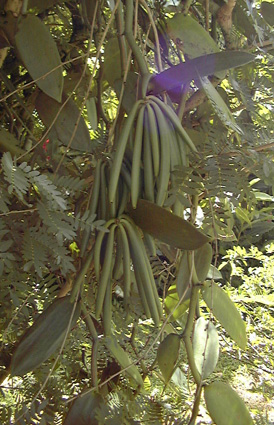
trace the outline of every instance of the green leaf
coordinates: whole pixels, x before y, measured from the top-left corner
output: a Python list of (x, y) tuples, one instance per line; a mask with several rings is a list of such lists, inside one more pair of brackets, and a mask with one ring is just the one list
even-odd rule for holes
[(207, 322), (202, 316), (196, 322), (193, 337), (193, 348), (195, 363), (198, 370), (203, 379), (205, 379), (214, 371), (218, 361), (219, 353), (219, 342), (218, 335), (217, 331), (215, 327), (211, 322)]
[(216, 381), (212, 383), (204, 388), (204, 395), (207, 408), (211, 417), (216, 425), (252, 425), (253, 423), (252, 419), (248, 410), (243, 401), (239, 396), (228, 384), (221, 382)]
[[(21, 339), (13, 355), (11, 363), (11, 372), (12, 376), (20, 375), (21, 376), (33, 370), (46, 360), (60, 347), (64, 340), (74, 307), (69, 297), (63, 297), (55, 300), (46, 310), (42, 312), (31, 327), (26, 332)], [(74, 326), (77, 321), (80, 314), (80, 305), (78, 302), (75, 309), (70, 328)]]
[(244, 65), (255, 60), (255, 55), (246, 52), (238, 51), (223, 51), (225, 52), (214, 53), (197, 57), (186, 62), (181, 63), (170, 68), (154, 76), (150, 80), (148, 90), (156, 94), (166, 90), (174, 90), (174, 94), (177, 88), (182, 86), (184, 84), (200, 77), (216, 74), (217, 72), (234, 68)]
[[(50, 127), (53, 121), (56, 119), (50, 132), (49, 139), (58, 138), (61, 143), (67, 146), (70, 143), (70, 147), (73, 149), (85, 152), (93, 152), (93, 145), (91, 141), (88, 129), (82, 115), (78, 123), (78, 121), (80, 112), (71, 98), (67, 103), (67, 97), (63, 94), (62, 106), (66, 101), (66, 103), (59, 114), (60, 104), (43, 93), (40, 93), (37, 98), (35, 106), (40, 117), (46, 127)], [(76, 124), (77, 124), (77, 130), (74, 134)], [(71, 143), (70, 140), (73, 134), (74, 136)]]
[(140, 228), (157, 239), (170, 245), (180, 249), (190, 250), (194, 250), (200, 247), (209, 241), (210, 239), (190, 223), (161, 207), (149, 201), (139, 199), (135, 210), (129, 204), (128, 207), (129, 215)]
[(255, 198), (259, 201), (270, 202), (274, 202), (274, 197), (266, 193), (262, 192), (254, 192)]
[(191, 289), (190, 272), (189, 267), (188, 254), (187, 252), (183, 252), (180, 262), (176, 279), (176, 285), (178, 296), (178, 301), (184, 294), (184, 297), (182, 301), (184, 301), (190, 298)]
[(122, 368), (127, 368), (125, 372), (127, 374), (131, 377), (136, 381), (138, 385), (143, 386), (143, 381), (141, 376), (136, 366), (132, 364), (132, 361), (126, 352), (118, 343), (116, 339), (112, 334), (111, 336), (105, 337), (104, 341), (106, 346), (113, 356), (115, 358)]
[(175, 385), (179, 387), (182, 390), (187, 390), (188, 382), (186, 376), (186, 374), (178, 367), (177, 367), (174, 372), (171, 378), (171, 379)]
[(179, 39), (182, 44), (182, 49), (185, 54), (191, 59), (204, 55), (211, 53), (215, 53), (220, 51), (218, 46), (208, 32), (194, 19), (190, 16), (187, 16), (181, 13), (177, 13), (171, 18), (167, 20), (167, 33), (176, 44)]
[(118, 39), (117, 36), (113, 38), (109, 39), (106, 45), (105, 50), (104, 63), (103, 78), (106, 79), (109, 84), (112, 88), (115, 81), (121, 78), (122, 74), (121, 68), (120, 51)]
[(41, 90), (49, 96), (59, 102), (61, 102), (63, 88), (63, 71), (61, 61), (57, 47), (48, 29), (42, 21), (37, 17), (33, 15), (29, 15), (25, 17), (22, 17), (18, 25), (18, 31), (15, 36), (15, 40), (16, 48), (25, 66), (33, 79), (34, 80), (39, 79), (35, 82)]
[(261, 3), (260, 10), (262, 15), (265, 20), (270, 26), (274, 26), (274, 4), (270, 2), (264, 1)]
[(218, 280), (222, 280), (223, 278), (223, 277), (221, 273), (214, 265), (210, 265), (210, 266), (207, 276), (208, 279)]
[(243, 134), (241, 128), (237, 125), (233, 116), (225, 102), (216, 89), (212, 84), (207, 77), (201, 77), (200, 80), (201, 84), (216, 113), (222, 122), (233, 130), (240, 134)]
[(233, 340), (237, 343), (240, 348), (245, 349), (247, 342), (245, 324), (241, 317), (239, 312), (234, 304), (229, 297), (226, 292), (213, 282), (210, 285), (209, 282), (202, 291), (203, 298), (207, 305), (210, 310), (212, 310), (213, 314), (216, 318), (221, 324)]
[(10, 152), (12, 156), (19, 156), (25, 153), (25, 151), (19, 147), (19, 143), (17, 139), (10, 133), (6, 130), (4, 129), (0, 129), (0, 152)]
[(96, 418), (98, 409), (100, 409), (104, 401), (101, 395), (90, 391), (86, 393), (80, 394), (74, 402), (69, 410), (64, 422), (63, 421), (63, 425), (97, 425), (98, 423)]
[(211, 263), (212, 257), (212, 249), (211, 244), (207, 243), (200, 248), (195, 252), (194, 260), (196, 273), (198, 278), (200, 282), (204, 282), (206, 280)]
[(92, 129), (95, 131), (97, 129), (98, 125), (97, 112), (96, 105), (96, 101), (94, 97), (91, 97), (87, 99), (86, 103), (88, 119)]
[(251, 222), (248, 213), (248, 211), (240, 207), (237, 207), (235, 211), (237, 218), (243, 223), (247, 222), (250, 226), (251, 224)]
[(180, 346), (180, 339), (179, 335), (170, 333), (165, 338), (160, 344), (157, 351), (157, 361), (165, 382), (167, 384), (170, 380), (174, 371), (174, 369), (178, 359)]
[(186, 294), (186, 299), (183, 301), (181, 301), (180, 305), (176, 308), (179, 302), (179, 298), (176, 287), (177, 286), (173, 285), (168, 289), (168, 293), (165, 299), (165, 305), (166, 313), (169, 315), (172, 311), (172, 315), (170, 320), (173, 321), (180, 319), (184, 314), (187, 310), (189, 306), (190, 291), (189, 289), (189, 293)]

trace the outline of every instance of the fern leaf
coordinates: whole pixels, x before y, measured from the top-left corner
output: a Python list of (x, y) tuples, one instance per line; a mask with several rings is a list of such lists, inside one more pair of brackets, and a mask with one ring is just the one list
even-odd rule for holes
[(64, 210), (67, 208), (67, 204), (65, 199), (64, 198), (61, 193), (48, 177), (39, 173), (39, 174), (32, 175), (32, 181), (34, 185), (36, 185), (39, 191), (47, 200), (51, 202), (55, 205), (62, 210)]
[(36, 234), (37, 229), (30, 229), (25, 232), (24, 236), (23, 247), (23, 255), (25, 262), (24, 271), (29, 271), (33, 266), (39, 277), (42, 277), (45, 270), (47, 259), (48, 259), (45, 247), (37, 241)]
[(73, 221), (72, 217), (66, 216), (65, 214), (61, 214), (60, 211), (53, 211), (48, 209), (46, 205), (39, 202), (37, 206), (39, 214), (44, 223), (47, 227), (49, 232), (55, 235), (57, 239), (60, 246), (63, 245), (64, 238), (70, 240), (71, 240), (76, 236), (76, 232), (74, 230), (73, 225)]
[(24, 172), (24, 167), (27, 163), (22, 163), (18, 168), (13, 161), (10, 152), (3, 153), (2, 162), (2, 167), (4, 172), (4, 176), (5, 180), (9, 183), (8, 190), (9, 195), (15, 191), (19, 198), (23, 201), (23, 195), (25, 195), (30, 186), (30, 183), (28, 177)]

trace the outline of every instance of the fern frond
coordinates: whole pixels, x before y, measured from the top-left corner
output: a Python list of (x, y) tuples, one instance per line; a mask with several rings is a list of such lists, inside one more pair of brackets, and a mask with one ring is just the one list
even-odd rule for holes
[(64, 239), (71, 240), (76, 236), (76, 233), (73, 226), (73, 218), (65, 214), (63, 214), (59, 211), (51, 210), (44, 204), (40, 202), (36, 205), (40, 216), (43, 221), (49, 232), (55, 235), (60, 246), (63, 245)]
[(68, 207), (66, 201), (61, 193), (53, 183), (47, 176), (43, 174), (43, 175), (39, 173), (32, 176), (32, 183), (37, 186), (38, 189), (42, 196), (43, 196), (51, 203), (53, 207), (56, 206), (62, 210), (64, 210)]
[(58, 176), (54, 178), (54, 183), (58, 188), (68, 190), (66, 191), (72, 192), (82, 191), (86, 184), (85, 180), (78, 177), (66, 176)]
[(27, 229), (24, 235), (23, 246), (23, 255), (25, 262), (24, 271), (29, 271), (33, 266), (39, 277), (42, 277), (45, 271), (46, 263), (48, 259), (46, 247), (41, 244), (37, 240), (37, 236), (36, 234), (38, 230), (34, 228), (32, 229)]
[(27, 164), (23, 163), (18, 167), (14, 162), (11, 156), (10, 152), (4, 152), (2, 159), (2, 166), (4, 173), (4, 179), (9, 183), (8, 190), (9, 195), (15, 191), (18, 197), (22, 200), (24, 195), (26, 194), (30, 186), (30, 183), (27, 174), (29, 170), (26, 168)]

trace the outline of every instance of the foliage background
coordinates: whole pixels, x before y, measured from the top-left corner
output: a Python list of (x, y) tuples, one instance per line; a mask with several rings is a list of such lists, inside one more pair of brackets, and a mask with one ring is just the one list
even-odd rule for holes
[[(0, 187), (1, 356), (1, 423), (62, 423), (71, 399), (92, 384), (92, 338), (82, 319), (71, 332), (51, 376), (49, 372), (56, 355), (29, 374), (5, 380), (14, 348), (25, 330), (56, 297), (69, 293), (96, 238), (108, 217), (92, 210), (91, 199), (96, 166), (100, 160), (109, 162), (127, 116), (140, 93), (142, 65), (155, 74), (201, 55), (197, 35), (171, 25), (173, 13), (188, 13), (212, 38), (227, 57), (235, 50), (256, 55), (254, 61), (209, 79), (217, 89), (205, 88), (206, 80), (184, 81), (184, 90), (168, 92), (169, 99), (199, 153), (188, 153), (188, 166), (176, 168), (173, 172), (164, 206), (173, 210), (179, 206), (184, 217), (192, 220), (196, 215), (196, 226), (214, 239), (212, 265), (223, 274), (216, 280), (236, 304), (247, 326), (248, 344), (246, 351), (239, 350), (201, 301), (200, 314), (211, 318), (221, 336), (220, 361), (209, 382), (218, 379), (230, 382), (247, 402), (255, 423), (269, 424), (273, 422), (273, 231), (273, 4), (259, 1), (197, 2), (116, 2), (33, 0), (25, 1), (0, 1), (1, 124), (0, 135), (1, 164)], [(182, 342), (176, 371), (167, 387), (155, 360), (160, 339), (159, 330), (144, 315), (140, 300), (136, 293), (131, 297), (131, 319), (126, 315), (119, 281), (112, 293), (112, 331), (121, 345), (140, 366), (144, 375), (144, 389), (140, 394), (123, 374), (100, 388), (106, 402), (95, 412), (98, 424), (135, 423), (169, 424), (190, 423), (195, 387), (190, 374), (186, 353)], [(150, 259), (159, 296), (164, 304), (169, 288), (176, 283), (180, 257), (179, 251), (157, 242), (157, 255)], [(120, 370), (117, 362), (99, 341), (98, 354), (98, 379), (102, 383)], [(92, 267), (87, 274), (82, 296), (93, 318), (97, 282)], [(143, 59), (134, 50), (131, 56), (127, 32), (119, 19), (134, 5), (133, 35)], [(179, 319), (163, 326), (161, 331), (183, 333), (186, 321), (186, 313)], [(24, 14), (43, 23), (35, 31), (36, 20), (23, 31)], [(208, 424), (210, 419), (202, 404), (197, 421)], [(102, 321), (94, 321), (99, 340), (103, 334)], [(213, 52), (206, 38), (203, 45), (205, 55)], [(41, 78), (55, 67), (53, 79)]]

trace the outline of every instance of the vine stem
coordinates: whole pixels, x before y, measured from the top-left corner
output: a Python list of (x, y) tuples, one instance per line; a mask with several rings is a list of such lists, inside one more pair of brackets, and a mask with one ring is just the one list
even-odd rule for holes
[(98, 335), (95, 328), (94, 324), (90, 316), (84, 303), (82, 302), (81, 308), (82, 310), (83, 315), (83, 319), (85, 322), (89, 332), (93, 340), (92, 354), (91, 359), (91, 376), (92, 380), (91, 384), (94, 388), (98, 386), (97, 366), (98, 350), (98, 346), (99, 342)]
[(143, 76), (149, 72), (147, 65), (143, 57), (142, 53), (137, 44), (134, 37), (132, 29), (133, 23), (133, 15), (134, 9), (133, 4), (133, 0), (126, 0), (126, 7), (125, 28), (125, 36), (130, 47), (135, 57), (139, 67), (141, 75)]
[(200, 386), (201, 379), (200, 375), (197, 369), (194, 358), (194, 354), (192, 344), (191, 337), (193, 328), (193, 324), (195, 316), (196, 307), (199, 293), (199, 287), (196, 283), (192, 285), (190, 301), (189, 310), (187, 321), (183, 337), (185, 345), (189, 366), (196, 384)]

